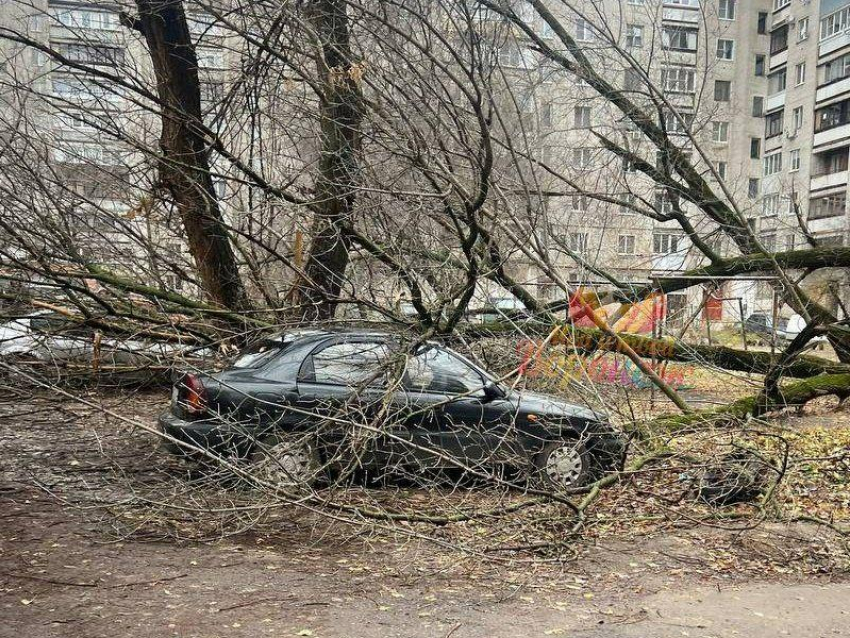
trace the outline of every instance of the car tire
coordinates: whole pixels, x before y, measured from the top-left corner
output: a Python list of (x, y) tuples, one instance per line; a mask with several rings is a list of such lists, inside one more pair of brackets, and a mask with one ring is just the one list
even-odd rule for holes
[(314, 441), (305, 433), (288, 433), (284, 434), (268, 435), (260, 439), (254, 447), (249, 459), (252, 476), (277, 486), (286, 487), (310, 487), (319, 480), (321, 472), (321, 461)]
[(558, 491), (578, 488), (590, 482), (594, 475), (594, 466), (592, 458), (583, 442), (577, 439), (567, 439), (549, 443), (533, 458), (534, 471), (539, 483), (546, 488)]

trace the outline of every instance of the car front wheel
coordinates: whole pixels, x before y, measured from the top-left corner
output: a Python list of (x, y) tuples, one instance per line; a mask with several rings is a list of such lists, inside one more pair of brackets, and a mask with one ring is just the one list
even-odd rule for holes
[(582, 442), (575, 440), (565, 440), (548, 444), (534, 459), (536, 473), (547, 487), (555, 489), (568, 489), (580, 487), (588, 482), (592, 475), (591, 460)]
[(289, 433), (285, 434), (266, 436), (259, 441), (251, 455), (252, 474), (257, 478), (277, 486), (312, 486), (316, 481), (320, 472), (320, 459), (314, 445), (304, 433)]

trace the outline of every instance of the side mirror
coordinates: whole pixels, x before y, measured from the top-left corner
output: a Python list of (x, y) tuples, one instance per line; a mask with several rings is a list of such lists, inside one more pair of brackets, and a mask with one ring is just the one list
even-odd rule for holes
[(489, 381), (483, 386), (484, 397), (486, 401), (491, 401), (504, 398), (505, 394), (504, 390), (493, 381)]

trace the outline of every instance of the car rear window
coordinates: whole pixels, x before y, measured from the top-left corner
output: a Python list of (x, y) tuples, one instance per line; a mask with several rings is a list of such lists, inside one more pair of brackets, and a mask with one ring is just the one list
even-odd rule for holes
[(245, 349), (236, 359), (231, 366), (237, 368), (260, 368), (286, 350), (295, 342), (297, 335), (285, 334), (263, 339)]

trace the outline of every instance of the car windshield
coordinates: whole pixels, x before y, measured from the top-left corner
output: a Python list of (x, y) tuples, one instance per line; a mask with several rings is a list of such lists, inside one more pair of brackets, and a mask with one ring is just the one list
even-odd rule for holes
[(483, 392), (485, 378), (476, 369), (456, 355), (444, 349), (432, 346), (427, 346), (418, 352), (407, 364), (405, 384), (412, 389), (427, 392), (458, 394)]

